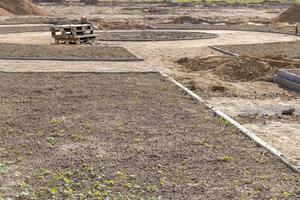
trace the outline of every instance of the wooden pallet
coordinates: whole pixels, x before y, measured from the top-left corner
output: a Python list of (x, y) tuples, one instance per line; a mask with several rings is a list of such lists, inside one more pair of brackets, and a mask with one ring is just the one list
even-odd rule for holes
[(52, 36), (55, 40), (55, 44), (78, 44), (85, 43), (91, 40), (95, 40), (96, 39), (96, 35), (94, 33), (94, 29), (92, 25), (90, 24), (79, 24), (77, 25), (71, 24), (69, 25), (60, 25), (51, 27), (51, 30)]

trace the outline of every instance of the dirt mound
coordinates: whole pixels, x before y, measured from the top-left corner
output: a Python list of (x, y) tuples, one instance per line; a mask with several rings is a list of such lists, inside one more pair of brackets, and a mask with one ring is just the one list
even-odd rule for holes
[(213, 57), (201, 58), (197, 57), (193, 58), (182, 58), (176, 61), (177, 63), (181, 65), (183, 70), (191, 72), (201, 71), (205, 71), (209, 72), (218, 76), (222, 79), (228, 81), (249, 81), (265, 77), (272, 74), (276, 73), (277, 69), (272, 67), (267, 63), (244, 57), (239, 57), (215, 56)]
[(291, 23), (300, 22), (300, 4), (296, 4), (294, 5), (285, 11), (280, 14), (275, 20), (277, 22), (289, 22)]
[(172, 23), (177, 24), (182, 24), (187, 23), (194, 24), (198, 24), (204, 21), (202, 21), (202, 20), (190, 17), (191, 16), (181, 16), (176, 18), (175, 18)]
[(46, 12), (42, 9), (30, 1), (28, 0), (1, 0), (0, 3), (0, 15), (8, 15), (12, 14), (19, 15), (42, 15), (40, 16), (46, 15)]
[[(4, 9), (0, 7), (0, 16), (6, 16), (13, 15), (13, 14)], [(0, 1), (0, 3), (1, 3), (1, 2)]]

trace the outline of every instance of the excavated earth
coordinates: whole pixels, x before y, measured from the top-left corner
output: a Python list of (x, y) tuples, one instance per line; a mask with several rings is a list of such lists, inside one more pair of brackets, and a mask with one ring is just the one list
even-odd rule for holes
[[(300, 62), (296, 63), (292, 62), (290, 63), (288, 62), (286, 63), (278, 61), (260, 61), (265, 59), (263, 58), (259, 59), (248, 57), (243, 56), (239, 57), (221, 56), (214, 56), (210, 57), (200, 57), (190, 58), (186, 57), (178, 59), (176, 62), (181, 66), (183, 71), (190, 73), (192, 72), (199, 73), (205, 72), (213, 74), (221, 79), (225, 81), (235, 82), (240, 81), (244, 82), (247, 81), (264, 80), (264, 78), (273, 77), (277, 73), (279, 69), (286, 68), (290, 69), (293, 68), (300, 68)], [(265, 57), (266, 60), (270, 59), (270, 57)]]
[(300, 177), (267, 151), (258, 146), (223, 119), (215, 116), (210, 109), (189, 96), (176, 86), (157, 73), (148, 74), (134, 73), (125, 74), (71, 73), (0, 73), (1, 108), (0, 115), (1, 138), (0, 143), (0, 190), (2, 198), (31, 199), (86, 199), (113, 198), (124, 199), (283, 199), (295, 200), (300, 198)]

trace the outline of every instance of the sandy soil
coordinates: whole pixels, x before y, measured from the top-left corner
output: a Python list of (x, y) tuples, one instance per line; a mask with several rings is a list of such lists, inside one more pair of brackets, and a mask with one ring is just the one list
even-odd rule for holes
[(1, 140), (0, 145), (0, 186), (3, 199), (7, 197), (25, 200), (35, 198), (43, 200), (54, 199), (167, 199), (260, 199), (283, 198), (293, 200), (299, 198), (300, 177), (291, 171), (277, 158), (256, 144), (222, 119), (215, 116), (210, 109), (184, 93), (175, 85), (157, 73), (145, 74), (41, 73), (0, 73), (1, 106), (0, 113)]

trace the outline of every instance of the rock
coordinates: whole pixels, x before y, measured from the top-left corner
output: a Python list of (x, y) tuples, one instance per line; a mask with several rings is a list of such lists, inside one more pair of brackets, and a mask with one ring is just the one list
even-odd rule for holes
[(295, 108), (289, 108), (287, 109), (286, 109), (282, 111), (282, 115), (291, 115), (295, 112)]

